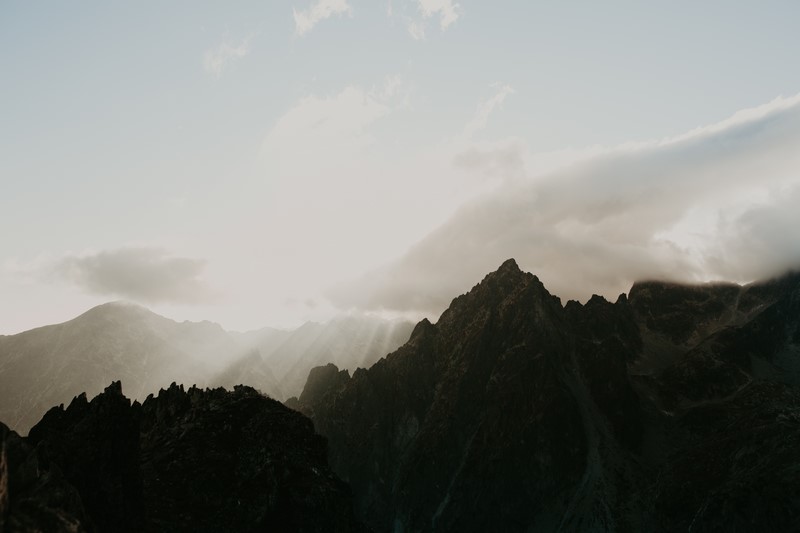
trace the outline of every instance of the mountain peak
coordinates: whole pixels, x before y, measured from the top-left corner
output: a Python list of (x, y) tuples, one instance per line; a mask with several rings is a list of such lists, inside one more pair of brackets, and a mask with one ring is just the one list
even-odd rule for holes
[(494, 291), (506, 292), (515, 292), (524, 286), (533, 284), (539, 286), (542, 290), (546, 291), (539, 278), (531, 273), (521, 270), (514, 258), (510, 258), (502, 263), (497, 270), (486, 275), (477, 287), (481, 287), (490, 288)]
[(509, 258), (501, 264), (496, 273), (501, 274), (522, 273), (522, 272), (514, 258)]
[(537, 276), (529, 272), (523, 271), (518, 265), (515, 259), (511, 258), (505, 261), (493, 272), (491, 272), (483, 278), (481, 284), (488, 282), (493, 285), (498, 284), (503, 285), (508, 287), (516, 285), (527, 285), (533, 282), (542, 285)]
[(118, 301), (113, 301), (100, 304), (86, 311), (77, 317), (78, 319), (83, 318), (94, 318), (100, 316), (124, 316), (128, 317), (133, 316), (160, 316), (143, 306), (129, 301), (120, 300)]
[(430, 331), (435, 331), (435, 327), (428, 318), (423, 318), (414, 328), (410, 336), (410, 339), (414, 339), (425, 334)]
[(500, 270), (507, 269), (520, 270), (516, 261), (514, 258), (510, 258), (506, 260), (505, 260), (500, 267)]
[(440, 317), (437, 326), (449, 324), (461, 327), (463, 321), (492, 309), (508, 309), (513, 308), (521, 310), (529, 307), (537, 302), (547, 308), (557, 312), (556, 308), (561, 309), (560, 299), (550, 294), (538, 278), (532, 274), (521, 270), (514, 259), (508, 259), (495, 271), (488, 274), (468, 292), (455, 298)]

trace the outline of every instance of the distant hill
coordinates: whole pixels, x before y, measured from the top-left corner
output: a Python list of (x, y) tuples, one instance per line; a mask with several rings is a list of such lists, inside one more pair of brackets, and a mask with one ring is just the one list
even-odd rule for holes
[(310, 368), (330, 361), (352, 369), (359, 364), (367, 366), (407, 340), (412, 324), (390, 322), (372, 318), (343, 317), (326, 324), (307, 324), (293, 331), (266, 329), (244, 334), (227, 332), (217, 324), (209, 322), (176, 322), (134, 304), (115, 302), (98, 306), (70, 321), (0, 338), (0, 420), (23, 435), (51, 406), (66, 403), (80, 393), (99, 394), (110, 381), (122, 380), (130, 397), (141, 400), (174, 382), (190, 385), (232, 387), (239, 384), (249, 385), (277, 399), (299, 394)]
[(231, 334), (239, 343), (251, 350), (250, 354), (235, 362), (222, 373), (219, 380), (223, 382), (240, 383), (248, 376), (256, 375), (266, 367), (277, 380), (278, 386), (271, 390), (271, 395), (281, 400), (300, 394), (311, 369), (321, 364), (332, 363), (341, 368), (353, 371), (360, 367), (369, 367), (379, 359), (406, 342), (414, 326), (410, 321), (389, 321), (374, 317), (342, 316), (323, 324), (310, 322), (292, 331), (284, 331), (267, 328), (243, 334)]
[(242, 354), (243, 350), (219, 325), (208, 322), (177, 322), (165, 318), (137, 305), (116, 302), (98, 306), (65, 323), (38, 328), (15, 335), (0, 337), (0, 418), (13, 429), (25, 433), (51, 406), (69, 402), (75, 396), (83, 392), (92, 395), (99, 394), (110, 381), (123, 380), (131, 397), (141, 399), (173, 382), (202, 384), (211, 375)]

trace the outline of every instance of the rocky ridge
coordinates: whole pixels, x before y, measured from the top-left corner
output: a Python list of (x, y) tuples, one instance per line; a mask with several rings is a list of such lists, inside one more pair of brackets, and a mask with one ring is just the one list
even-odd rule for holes
[(353, 514), (349, 488), (332, 473), (327, 464), (325, 439), (315, 434), (309, 419), (248, 387), (238, 386), (232, 391), (172, 386), (140, 404), (124, 398), (118, 381), (89, 402), (84, 394), (75, 398), (69, 406), (52, 408), (24, 439), (2, 426), (0, 430), (0, 517), (5, 531), (188, 531), (362, 531)]

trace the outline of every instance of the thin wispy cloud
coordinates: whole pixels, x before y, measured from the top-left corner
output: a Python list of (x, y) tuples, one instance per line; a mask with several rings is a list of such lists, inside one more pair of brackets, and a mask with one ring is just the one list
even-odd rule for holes
[(407, 28), (409, 33), (414, 40), (423, 40), (425, 37), (425, 26), (423, 21), (409, 19), (407, 22)]
[[(271, 194), (282, 200), (271, 208), (269, 215), (273, 220), (291, 221), (292, 231), (274, 237), (279, 241), (286, 239), (286, 246), (294, 248), (298, 242), (318, 238), (319, 234), (335, 230), (351, 233), (363, 221), (355, 214), (373, 204), (366, 202), (352, 202), (355, 193), (368, 194), (381, 184), (375, 177), (375, 153), (379, 149), (374, 130), (375, 125), (390, 116), (402, 103), (404, 90), (399, 77), (388, 77), (380, 84), (373, 87), (349, 85), (331, 94), (310, 94), (300, 99), (274, 123), (262, 143), (261, 158), (265, 175), (269, 177)], [(349, 205), (347, 215), (340, 210), (343, 205)], [(319, 220), (327, 221), (320, 228)], [(306, 213), (315, 213), (312, 218)]]
[(444, 31), (459, 18), (460, 10), (460, 5), (449, 0), (418, 0), (418, 5), (423, 17), (428, 18), (434, 17), (438, 15), (441, 30)]
[(330, 291), (329, 296), (340, 307), (437, 313), (444, 309), (452, 296), (466, 291), (475, 281), (509, 257), (516, 257), (521, 267), (538, 275), (550, 290), (563, 298), (584, 299), (597, 292), (611, 298), (628, 290), (634, 280), (656, 278), (689, 281), (722, 279), (745, 282), (774, 275), (797, 266), (800, 259), (800, 233), (786, 229), (800, 226), (800, 211), (796, 209), (800, 191), (800, 94), (739, 113), (727, 120), (672, 138), (649, 142), (632, 143), (603, 151), (549, 175), (521, 181), (503, 182), (493, 193), (471, 201), (395, 261)]
[(319, 0), (306, 9), (302, 10), (293, 9), (293, 14), (295, 25), (295, 31), (298, 36), (302, 36), (312, 30), (318, 23), (335, 15), (352, 14), (352, 7), (348, 4), (347, 0)]
[(206, 265), (205, 260), (174, 256), (162, 249), (146, 247), (107, 250), (89, 254), (71, 255), (63, 258), (48, 270), (55, 277), (72, 283), (87, 293), (109, 297), (118, 297), (149, 304), (167, 303), (176, 304), (198, 304), (213, 300), (213, 293), (202, 278)]
[(514, 93), (514, 89), (510, 85), (504, 84), (494, 84), (495, 94), (485, 101), (481, 102), (478, 106), (472, 118), (466, 125), (461, 135), (462, 139), (467, 140), (471, 139), (475, 134), (485, 128), (492, 113), (496, 108), (500, 107), (508, 96)]
[(227, 40), (223, 40), (217, 47), (206, 51), (203, 61), (204, 70), (211, 75), (218, 79), (222, 76), (223, 72), (230, 63), (241, 59), (248, 55), (250, 51), (250, 43), (252, 35), (246, 37), (238, 43), (233, 43)]
[[(460, 5), (449, 0), (415, 0), (416, 7), (420, 17), (406, 17), (406, 27), (411, 37), (416, 40), (425, 40), (427, 20), (438, 17), (440, 30), (445, 31), (454, 23), (458, 20), (461, 12)], [(389, 15), (393, 12), (390, 8)]]
[[(352, 162), (364, 155), (362, 150), (373, 141), (367, 127), (389, 114), (402, 98), (403, 80), (397, 76), (386, 77), (380, 85), (369, 88), (358, 85), (349, 85), (333, 95), (309, 95), (302, 98), (275, 122), (262, 144), (262, 155), (271, 168), (293, 174), (301, 173), (307, 168), (313, 169), (312, 173), (323, 171), (326, 166), (335, 166), (335, 162)], [(317, 155), (312, 160), (306, 156), (311, 151)]]

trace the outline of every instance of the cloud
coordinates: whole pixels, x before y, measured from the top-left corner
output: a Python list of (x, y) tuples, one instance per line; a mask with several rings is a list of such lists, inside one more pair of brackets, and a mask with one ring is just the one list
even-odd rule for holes
[[(259, 218), (261, 227), (254, 229), (254, 238), (266, 243), (280, 258), (270, 268), (287, 268), (286, 276), (298, 281), (296, 286), (306, 292), (318, 277), (319, 263), (325, 262), (325, 275), (338, 280), (366, 257), (379, 253), (384, 257), (393, 240), (383, 222), (389, 218), (393, 208), (404, 205), (397, 196), (410, 194), (405, 183), (390, 178), (396, 167), (386, 162), (392, 155), (383, 139), (394, 134), (392, 126), (405, 108), (409, 90), (400, 77), (392, 76), (373, 86), (349, 85), (331, 94), (310, 94), (300, 99), (274, 122), (264, 139), (260, 153), (261, 183), (263, 200)], [(381, 241), (364, 247), (365, 234), (375, 234), (369, 239)], [(301, 282), (300, 269), (308, 269), (308, 276)]]
[(717, 246), (711, 246), (707, 260), (709, 269), (720, 273), (724, 278), (746, 280), (755, 279), (769, 275), (777, 275), (788, 269), (800, 269), (800, 239), (796, 235), (796, 228), (800, 228), (800, 185), (790, 185), (778, 189), (757, 205), (737, 214), (729, 215), (723, 213), (718, 222), (719, 240)]
[(508, 96), (514, 93), (514, 89), (509, 85), (494, 84), (493, 86), (496, 90), (495, 94), (487, 100), (479, 104), (474, 115), (465, 127), (461, 135), (462, 139), (467, 140), (471, 139), (476, 133), (482, 130), (486, 127), (488, 120), (494, 109), (502, 105), (502, 104)]
[[(502, 182), (492, 193), (471, 201), (396, 260), (357, 279), (331, 289), (328, 295), (338, 307), (440, 313), (454, 296), (464, 292), (508, 257), (516, 257), (521, 267), (538, 275), (551, 291), (563, 298), (584, 299), (597, 292), (611, 298), (628, 290), (632, 282), (646, 277), (686, 281), (716, 279), (743, 281), (769, 276), (800, 264), (800, 214), (796, 207), (800, 198), (800, 95), (740, 112), (729, 119), (673, 138), (628, 144), (604, 150), (591, 149), (591, 155), (548, 175)], [(524, 169), (524, 148), (514, 152), (466, 151), (455, 162), (464, 166), (502, 165)]]
[(170, 256), (166, 251), (156, 248), (121, 248), (85, 255), (68, 256), (56, 263), (52, 271), (57, 277), (73, 283), (86, 292), (99, 295), (124, 298), (150, 304), (163, 303), (186, 304), (199, 304), (212, 299), (213, 293), (206, 285), (201, 276), (205, 266), (205, 261), (196, 259)]
[(233, 44), (225, 40), (220, 45), (205, 52), (203, 65), (206, 72), (218, 79), (221, 77), (223, 71), (230, 62), (245, 57), (250, 51), (250, 41), (253, 36), (247, 36), (238, 44)]
[[(439, 24), (441, 31), (445, 31), (449, 27), (459, 18), (461, 9), (459, 4), (455, 4), (450, 0), (416, 0), (417, 8), (421, 18), (417, 18), (405, 17), (407, 30), (413, 39), (422, 41), (425, 37), (426, 27), (426, 21), (432, 17), (439, 16)], [(388, 12), (389, 16), (392, 16), (391, 3)]]
[(424, 22), (420, 21), (412, 20), (407, 20), (407, 28), (411, 37), (415, 40), (423, 40), (425, 37), (425, 27)]
[[(450, 143), (446, 150), (449, 154), (453, 154), (451, 158), (453, 167), (463, 175), (465, 172), (481, 175), (485, 185), (493, 185), (495, 181), (522, 179), (527, 172), (526, 166), (530, 156), (524, 140), (514, 137), (498, 140), (475, 140), (476, 135), (486, 128), (490, 117), (495, 110), (501, 107), (507, 97), (515, 92), (511, 85), (495, 83), (491, 86), (496, 90), (493, 95), (484, 101), (479, 103), (473, 115), (465, 125), (463, 129)], [(477, 188), (476, 192), (488, 192), (485, 187)]]
[(438, 14), (440, 19), (440, 26), (442, 31), (444, 31), (459, 18), (460, 4), (454, 4), (451, 0), (418, 0), (419, 9), (425, 19), (429, 18)]
[(301, 36), (312, 30), (319, 22), (335, 15), (352, 14), (352, 7), (348, 4), (347, 0), (319, 0), (307, 9), (299, 11), (293, 8), (293, 15), (295, 23), (295, 31), (298, 36)]
[[(262, 144), (262, 155), (272, 171), (282, 174), (312, 174), (343, 163), (352, 165), (353, 159), (374, 142), (368, 130), (372, 124), (391, 113), (398, 99), (402, 97), (402, 80), (396, 76), (386, 78), (382, 84), (368, 89), (357, 85), (349, 85), (336, 94), (324, 96), (310, 95), (302, 98), (279, 118), (268, 133)], [(313, 152), (313, 159), (307, 156)]]
[(462, 171), (479, 172), (488, 177), (498, 176), (504, 179), (522, 179), (525, 175), (526, 169), (527, 149), (523, 140), (515, 137), (500, 141), (473, 143), (466, 149), (456, 154), (453, 158), (453, 164), (457, 169)]

